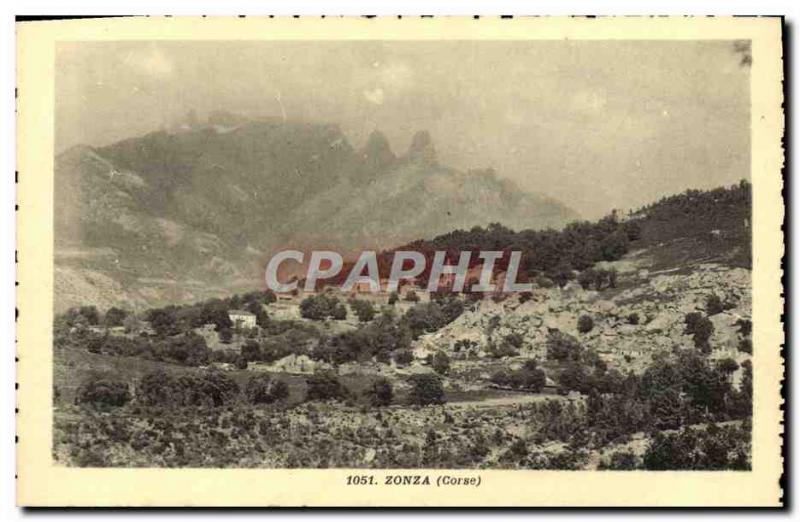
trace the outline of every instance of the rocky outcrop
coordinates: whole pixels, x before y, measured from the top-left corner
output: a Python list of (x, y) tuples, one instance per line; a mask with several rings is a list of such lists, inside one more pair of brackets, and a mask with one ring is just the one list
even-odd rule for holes
[[(475, 344), (479, 356), (486, 356), (490, 345), (500, 343), (512, 335), (522, 336), (520, 354), (529, 357), (545, 358), (547, 334), (553, 329), (575, 336), (586, 349), (594, 350), (613, 364), (634, 369), (643, 368), (655, 353), (693, 345), (692, 337), (684, 333), (686, 314), (692, 312), (705, 313), (706, 297), (713, 293), (733, 307), (710, 317), (715, 329), (709, 343), (713, 347), (712, 358), (732, 357), (740, 362), (749, 356), (737, 351), (740, 338), (736, 321), (751, 317), (751, 279), (749, 270), (713, 265), (700, 265), (685, 273), (652, 274), (650, 279), (639, 279), (637, 270), (619, 281), (626, 288), (610, 295), (573, 287), (566, 289), (536, 289), (532, 299), (522, 304), (514, 296), (500, 303), (487, 300), (479, 302), (452, 323), (434, 334), (422, 337), (416, 342), (415, 351), (425, 354), (442, 348), (457, 357), (456, 345), (468, 340)], [(577, 329), (578, 317), (589, 314), (595, 325), (590, 332), (580, 333)]]

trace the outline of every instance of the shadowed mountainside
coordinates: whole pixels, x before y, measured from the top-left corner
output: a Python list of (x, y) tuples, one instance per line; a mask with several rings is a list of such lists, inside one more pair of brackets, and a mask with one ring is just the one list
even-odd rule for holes
[(249, 119), (225, 113), (214, 113), (205, 124), (185, 125), (173, 132), (161, 131), (98, 148), (78, 145), (58, 155), (55, 160), (56, 310), (91, 301), (103, 307), (119, 304), (135, 308), (169, 302), (185, 302), (240, 289), (259, 287), (264, 260), (277, 248), (329, 248), (347, 252), (363, 248), (387, 248), (418, 238), (500, 221), (514, 228), (558, 227), (577, 217), (571, 209), (542, 195), (524, 193), (512, 183), (498, 178), (492, 170), (460, 172), (437, 163), (435, 148), (427, 131), (416, 133), (406, 154), (396, 156), (382, 133), (374, 132), (360, 151), (354, 148), (336, 125)]

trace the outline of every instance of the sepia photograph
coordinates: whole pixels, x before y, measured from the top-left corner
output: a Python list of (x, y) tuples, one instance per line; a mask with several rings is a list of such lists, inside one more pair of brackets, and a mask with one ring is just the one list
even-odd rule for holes
[[(780, 19), (729, 21), (732, 36), (664, 37), (680, 27), (673, 19), (663, 34), (649, 38), (428, 37), (313, 38), (290, 32), (282, 38), (188, 37), (55, 37), (51, 46), (52, 150), (23, 137), (51, 167), (37, 172), (53, 193), (35, 222), (49, 230), (44, 250), (26, 255), (46, 257), (48, 296), (34, 308), (20, 305), (20, 317), (42, 314), (47, 391), (48, 454), (36, 458), (65, 473), (98, 470), (342, 470), (337, 487), (425, 486), (481, 489), (487, 472), (558, 471), (592, 475), (593, 480), (650, 476), (649, 472), (715, 472), (746, 480), (765, 464), (756, 457), (758, 422), (779, 441), (780, 302), (780, 127), (757, 134), (753, 121), (764, 121), (754, 67), (780, 63)], [(780, 98), (767, 100), (770, 122), (780, 122)], [(752, 27), (774, 47), (755, 49)], [(756, 161), (767, 148), (778, 163)], [(754, 378), (769, 391), (758, 402)], [(754, 208), (756, 193), (770, 199)]]

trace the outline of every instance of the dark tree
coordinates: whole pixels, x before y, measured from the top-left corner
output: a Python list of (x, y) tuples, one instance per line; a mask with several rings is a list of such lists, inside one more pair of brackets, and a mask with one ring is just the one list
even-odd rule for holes
[(412, 387), (409, 396), (410, 401), (414, 404), (421, 405), (440, 404), (444, 403), (444, 391), (441, 380), (436, 374), (417, 374), (410, 377)]
[(391, 383), (387, 378), (380, 377), (374, 381), (365, 393), (371, 404), (377, 407), (387, 406), (392, 403), (393, 395), (393, 388)]
[(310, 401), (317, 400), (321, 401), (346, 399), (349, 395), (348, 391), (342, 384), (334, 374), (325, 371), (323, 372), (318, 372), (310, 376), (307, 381), (306, 401)]
[(123, 326), (123, 322), (128, 315), (128, 311), (116, 307), (112, 307), (106, 312), (105, 317), (105, 322), (106, 326), (113, 327)]
[(102, 409), (114, 408), (123, 406), (131, 400), (131, 395), (128, 389), (127, 383), (120, 381), (96, 375), (91, 375), (82, 382), (77, 391), (75, 400), (77, 404), (87, 404)]
[(233, 331), (229, 328), (223, 328), (218, 331), (219, 340), (224, 344), (228, 344), (232, 341), (233, 337)]
[(411, 363), (414, 359), (413, 353), (407, 349), (397, 350), (394, 354), (394, 360), (397, 365), (401, 366), (405, 366)]
[(450, 359), (448, 355), (443, 351), (439, 350), (433, 355), (432, 360), (431, 366), (436, 372), (442, 375), (446, 375), (450, 369)]
[(241, 347), (241, 356), (247, 361), (258, 361), (262, 359), (262, 355), (261, 348), (258, 342), (251, 340), (247, 340)]
[(587, 315), (583, 315), (579, 317), (577, 325), (578, 332), (583, 333), (587, 333), (594, 328), (594, 322), (591, 316)]

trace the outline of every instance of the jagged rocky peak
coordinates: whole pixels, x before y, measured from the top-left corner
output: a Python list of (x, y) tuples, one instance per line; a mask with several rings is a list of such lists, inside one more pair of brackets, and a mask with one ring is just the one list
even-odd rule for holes
[(362, 151), (362, 156), (370, 166), (381, 168), (390, 166), (395, 161), (396, 157), (392, 150), (388, 140), (384, 134), (378, 130), (374, 130), (370, 135)]
[(406, 156), (408, 160), (432, 164), (436, 163), (436, 152), (429, 131), (423, 130), (415, 133), (412, 138), (411, 143)]

